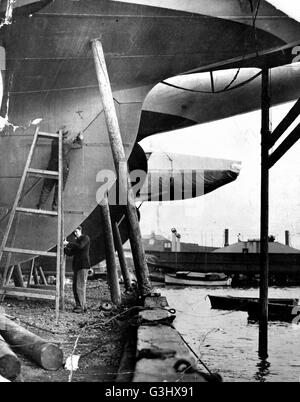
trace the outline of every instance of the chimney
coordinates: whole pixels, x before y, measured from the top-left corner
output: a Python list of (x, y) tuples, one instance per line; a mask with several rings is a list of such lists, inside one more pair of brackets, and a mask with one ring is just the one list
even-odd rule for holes
[(176, 251), (179, 252), (181, 251), (180, 238), (181, 238), (180, 234), (177, 234), (176, 237)]
[(175, 228), (173, 228), (172, 230), (171, 228), (172, 236), (172, 246), (171, 251), (174, 252), (176, 251), (176, 234), (177, 232)]
[(285, 245), (290, 246), (290, 234), (288, 230), (286, 230), (285, 233)]
[(225, 229), (224, 234), (225, 234), (224, 247), (229, 246), (229, 229)]

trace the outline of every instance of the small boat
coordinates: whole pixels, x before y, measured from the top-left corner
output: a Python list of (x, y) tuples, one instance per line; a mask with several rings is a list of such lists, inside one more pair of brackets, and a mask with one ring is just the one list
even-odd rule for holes
[[(275, 303), (268, 303), (268, 317), (269, 321), (278, 321), (293, 322), (297, 324), (300, 320), (300, 306), (294, 305), (283, 304)], [(257, 300), (257, 302), (252, 302), (248, 307), (248, 319), (251, 321), (258, 321), (260, 317), (260, 304)]]
[(185, 271), (179, 271), (175, 274), (165, 273), (165, 284), (173, 285), (194, 286), (231, 286), (232, 279), (224, 274), (214, 273), (204, 273)]
[[(231, 310), (248, 311), (249, 307), (252, 303), (259, 303), (259, 298), (246, 297), (226, 296), (208, 295), (211, 304), (211, 308), (214, 309)], [(269, 298), (269, 304), (279, 304), (290, 305), (294, 306), (298, 304), (299, 299), (285, 298)]]

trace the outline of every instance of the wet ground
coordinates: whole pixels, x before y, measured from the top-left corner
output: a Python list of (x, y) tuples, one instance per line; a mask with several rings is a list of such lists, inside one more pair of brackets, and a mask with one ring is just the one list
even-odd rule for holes
[(46, 371), (19, 354), (22, 364), (21, 376), (15, 381), (28, 382), (105, 382), (115, 381), (117, 374), (130, 321), (131, 313), (135, 310), (130, 307), (134, 304), (135, 296), (122, 293), (122, 306), (109, 311), (104, 311), (101, 307), (103, 303), (110, 302), (110, 294), (105, 281), (88, 281), (87, 292), (87, 301), (89, 309), (86, 314), (77, 314), (72, 312), (73, 306), (73, 298), (70, 283), (66, 288), (66, 295), (65, 312), (61, 312), (59, 324), (55, 324), (55, 315), (54, 302), (46, 301), (6, 299), (1, 305), (7, 315), (15, 317), (20, 324), (29, 330), (45, 339), (59, 344), (64, 352), (64, 361), (71, 355), (80, 355), (79, 369), (72, 372), (63, 367), (56, 371)]

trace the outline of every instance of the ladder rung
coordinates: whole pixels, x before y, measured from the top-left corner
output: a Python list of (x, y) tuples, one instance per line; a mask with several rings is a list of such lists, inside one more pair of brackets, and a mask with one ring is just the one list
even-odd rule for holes
[(34, 174), (34, 175), (42, 177), (57, 178), (59, 177), (59, 173), (56, 171), (45, 170), (29, 168), (27, 172), (30, 174)]
[(17, 206), (16, 211), (26, 213), (30, 213), (44, 215), (57, 216), (59, 212), (55, 211), (44, 210), (38, 209), (34, 209), (19, 207), (18, 208)]
[(53, 252), (40, 251), (36, 250), (21, 249), (17, 248), (4, 247), (3, 251), (13, 253), (21, 254), (38, 255), (52, 257), (57, 257), (57, 253)]
[(50, 133), (46, 132), (41, 132), (41, 130), (38, 134), (38, 135), (43, 137), (52, 139), (55, 138), (59, 138), (59, 134)]

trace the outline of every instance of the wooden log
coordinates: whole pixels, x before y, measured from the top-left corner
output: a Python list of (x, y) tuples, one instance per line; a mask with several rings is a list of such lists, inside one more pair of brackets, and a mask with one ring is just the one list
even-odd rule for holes
[(42, 280), (42, 284), (46, 286), (48, 286), (48, 284), (42, 268), (41, 266), (38, 266), (38, 272), (40, 276), (40, 277)]
[(15, 286), (19, 287), (23, 287), (25, 286), (24, 283), (22, 272), (20, 264), (16, 265), (15, 265), (13, 273), (13, 278)]
[(7, 379), (0, 375), (0, 383), (2, 383), (11, 382), (11, 381)]
[(129, 271), (127, 266), (123, 248), (122, 240), (121, 237), (117, 222), (114, 221), (112, 224), (114, 237), (115, 245), (118, 255), (121, 270), (124, 281), (124, 285), (126, 290), (129, 291), (132, 289), (131, 285), (131, 281)]
[(9, 344), (21, 353), (38, 364), (43, 368), (47, 370), (57, 370), (63, 365), (63, 351), (56, 345), (43, 339), (10, 320), (3, 315), (0, 315), (0, 333), (8, 344)]
[(39, 282), (39, 278), (37, 270), (37, 268), (38, 267), (34, 266), (33, 273), (34, 284), (37, 285), (41, 284)]
[(0, 338), (0, 375), (7, 379), (12, 380), (16, 378), (20, 373), (21, 368), (21, 364), (18, 358), (17, 357), (10, 348), (5, 341), (1, 335)]
[(135, 199), (128, 176), (128, 171), (125, 153), (115, 108), (114, 101), (109, 78), (103, 50), (101, 42), (97, 39), (92, 41), (92, 47), (100, 94), (107, 126), (115, 168), (118, 175), (121, 199), (125, 199), (129, 228), (129, 234), (136, 270), (136, 274), (141, 295), (145, 296), (151, 293), (151, 284), (149, 278), (149, 274), (144, 251), (139, 223), (135, 205)]
[(107, 196), (105, 196), (100, 205), (103, 225), (104, 240), (105, 246), (105, 251), (107, 270), (108, 281), (111, 295), (111, 299), (114, 304), (119, 305), (121, 304), (121, 293), (120, 288), (117, 271), (115, 250), (114, 245), (113, 233), (108, 202)]

